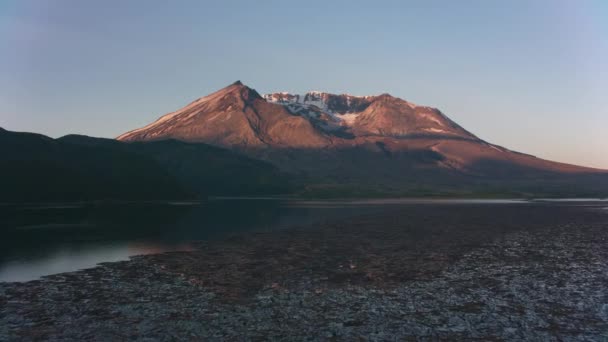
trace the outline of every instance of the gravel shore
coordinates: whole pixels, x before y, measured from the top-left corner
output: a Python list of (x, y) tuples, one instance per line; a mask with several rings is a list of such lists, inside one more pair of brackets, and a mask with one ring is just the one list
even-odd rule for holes
[(195, 251), (133, 257), (130, 261), (102, 264), (95, 268), (55, 275), (24, 283), (0, 283), (0, 340), (213, 340), (338, 340), (342, 341), (445, 340), (608, 340), (608, 211), (598, 206), (579, 206), (564, 204), (467, 205), (429, 205), (409, 206), (381, 213), (309, 227), (241, 234), (216, 242), (201, 242)]

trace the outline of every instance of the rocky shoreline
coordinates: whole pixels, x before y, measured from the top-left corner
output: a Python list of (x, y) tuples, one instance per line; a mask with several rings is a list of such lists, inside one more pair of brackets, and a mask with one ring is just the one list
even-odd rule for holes
[(236, 235), (223, 241), (201, 243), (196, 251), (134, 257), (130, 261), (102, 264), (95, 268), (50, 276), (24, 283), (0, 283), (0, 340), (244, 340), (371, 340), (608, 340), (608, 214), (598, 207), (555, 204), (520, 204), (516, 205), (421, 205), (317, 226)]

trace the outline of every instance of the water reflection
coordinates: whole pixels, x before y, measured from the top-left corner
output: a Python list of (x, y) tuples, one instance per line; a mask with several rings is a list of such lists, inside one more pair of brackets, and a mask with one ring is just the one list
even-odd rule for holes
[(38, 278), (45, 275), (92, 267), (100, 262), (124, 260), (133, 255), (191, 249), (193, 241), (213, 239), (244, 231), (281, 229), (297, 226), (309, 226), (327, 221), (339, 220), (354, 216), (395, 209), (400, 206), (437, 204), (450, 205), (482, 204), (487, 205), (520, 205), (531, 202), (520, 200), (435, 200), (385, 199), (350, 201), (299, 201), (260, 199), (218, 199), (202, 203), (180, 202), (159, 204), (149, 203), (145, 204), (85, 205), (20, 206), (0, 205), (0, 281), (24, 281)]
[(0, 281), (23, 281), (35, 279), (45, 275), (76, 270), (95, 266), (99, 262), (126, 260), (130, 256), (191, 248), (191, 241), (212, 239), (243, 231), (287, 228), (296, 225), (306, 225), (386, 209), (387, 206), (309, 205), (299, 202), (271, 200), (216, 200), (202, 203), (138, 204), (104, 205), (73, 205), (25, 207), (21, 206), (0, 206), (0, 225), (3, 236), (0, 242)]

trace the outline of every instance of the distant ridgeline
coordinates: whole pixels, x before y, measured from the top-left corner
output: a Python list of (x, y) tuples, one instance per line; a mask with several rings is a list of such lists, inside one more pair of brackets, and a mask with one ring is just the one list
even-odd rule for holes
[(288, 178), (270, 164), (245, 157), (223, 149), (203, 144), (192, 144), (169, 140), (150, 143), (125, 143), (114, 140), (72, 135), (54, 139), (38, 134), (12, 132), (0, 129), (0, 202), (24, 202), (103, 200), (151, 200), (196, 199), (211, 195), (252, 195), (285, 193), (290, 191)]

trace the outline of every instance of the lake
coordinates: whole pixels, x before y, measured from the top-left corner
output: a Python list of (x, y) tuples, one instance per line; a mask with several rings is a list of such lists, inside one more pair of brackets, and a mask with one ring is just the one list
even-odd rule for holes
[(220, 239), (239, 232), (262, 231), (311, 226), (322, 223), (344, 220), (354, 216), (393, 210), (405, 206), (428, 205), (522, 205), (530, 202), (519, 200), (443, 200), (388, 199), (345, 201), (311, 201), (264, 199), (234, 199), (226, 198), (197, 203), (180, 202), (160, 203), (94, 204), (38, 205), (34, 206), (0, 205), (0, 225), (3, 236), (0, 246), (0, 281), (8, 282), (33, 280), (42, 276), (93, 267), (98, 263), (125, 260), (134, 255), (153, 254), (169, 251), (191, 250), (195, 241)]
[(305, 340), (318, 335), (318, 339), (357, 340), (363, 335), (380, 340), (417, 336), (432, 340), (605, 340), (608, 329), (608, 248), (608, 206), (606, 202), (578, 201), (393, 200), (339, 201), (305, 201), (220, 199), (201, 203), (36, 206), (1, 206), (3, 232), (1, 274), (7, 282), (0, 282), (0, 327), (0, 340), (46, 339), (67, 340), (111, 340), (144, 337), (159, 340), (240, 340), (245, 336), (268, 340)]

